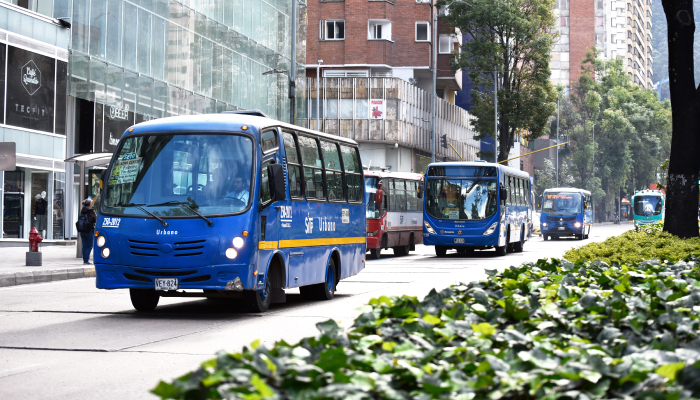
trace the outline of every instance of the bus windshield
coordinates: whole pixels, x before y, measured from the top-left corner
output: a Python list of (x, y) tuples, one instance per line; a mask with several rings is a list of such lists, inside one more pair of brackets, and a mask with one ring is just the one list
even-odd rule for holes
[(651, 216), (660, 215), (662, 211), (663, 202), (661, 196), (634, 196), (634, 214), (642, 216)]
[(546, 192), (544, 195), (544, 200), (542, 210), (543, 213), (548, 214), (559, 215), (576, 214), (582, 212), (582, 197), (580, 193), (570, 193)]
[(430, 179), (426, 192), (427, 213), (434, 218), (456, 220), (479, 220), (488, 218), (494, 215), (497, 209), (497, 182), (493, 179), (471, 178), (467, 179)]
[(130, 137), (124, 140), (107, 175), (104, 198), (101, 211), (105, 214), (128, 215), (148, 215), (149, 212), (157, 216), (167, 217), (228, 214), (239, 212), (247, 208), (250, 200), (253, 165), (253, 143), (249, 137), (235, 134), (164, 134)]
[(365, 191), (367, 198), (366, 218), (377, 219), (380, 217), (380, 205), (376, 201), (376, 193), (378, 189), (379, 181), (379, 177), (365, 177)]

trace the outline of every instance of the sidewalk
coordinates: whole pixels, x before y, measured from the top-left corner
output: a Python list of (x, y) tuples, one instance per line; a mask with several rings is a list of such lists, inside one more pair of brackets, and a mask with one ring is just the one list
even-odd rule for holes
[(81, 258), (76, 258), (76, 245), (70, 246), (45, 246), (41, 248), (43, 262), (41, 267), (26, 267), (26, 258), (27, 247), (0, 247), (0, 287), (74, 279), (95, 276), (94, 265), (84, 265)]

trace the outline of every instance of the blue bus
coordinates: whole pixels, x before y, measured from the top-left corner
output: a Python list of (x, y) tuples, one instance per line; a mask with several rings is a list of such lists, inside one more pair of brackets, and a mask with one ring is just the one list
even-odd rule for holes
[(530, 237), (530, 221), (532, 217), (530, 175), (525, 172), (498, 164), (482, 162), (451, 162), (430, 164), (427, 170), (424, 201), (424, 245), (434, 245), (437, 257), (444, 257), (448, 249), (454, 249), (461, 253), (469, 253), (476, 249), (495, 248), (498, 256), (502, 256), (509, 252), (522, 252), (525, 243)]
[(545, 190), (543, 194), (541, 214), (540, 215), (540, 230), (544, 240), (555, 239), (562, 237), (573, 237), (579, 240), (588, 239), (592, 223), (592, 211), (591, 192), (582, 189), (570, 188), (552, 188)]
[(285, 302), (285, 288), (298, 288), (304, 298), (332, 300), (339, 280), (359, 273), (364, 267), (366, 249), (364, 179), (358, 146), (354, 141), (305, 129), (270, 119), (259, 112), (238, 112), (212, 115), (184, 116), (159, 119), (132, 126), (121, 138), (108, 168), (102, 175), (104, 185), (95, 234), (95, 252), (96, 286), (102, 289), (128, 288), (133, 306), (137, 311), (152, 311), (161, 297), (197, 297), (218, 298), (241, 297), (250, 312), (265, 312), (271, 304)]

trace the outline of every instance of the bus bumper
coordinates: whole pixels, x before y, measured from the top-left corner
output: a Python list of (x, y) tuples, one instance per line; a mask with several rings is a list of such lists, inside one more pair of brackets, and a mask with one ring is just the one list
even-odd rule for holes
[(367, 249), (373, 249), (380, 248), (380, 237), (372, 237), (368, 236), (367, 239)]
[[(237, 264), (217, 265), (208, 267), (169, 269), (153, 269), (110, 264), (95, 263), (96, 277), (96, 287), (100, 289), (109, 289), (130, 288), (153, 289), (155, 285), (155, 278), (178, 278), (178, 285), (180, 289), (196, 289), (227, 290), (227, 284), (239, 277), (244, 289), (255, 289), (257, 283), (256, 278), (264, 279), (264, 275), (253, 275), (254, 266), (245, 264)], [(233, 285), (229, 285), (229, 291)]]
[[(457, 248), (460, 247), (481, 247), (498, 246), (498, 237), (497, 231), (492, 234), (487, 236), (481, 235), (468, 236), (446, 235), (439, 235), (424, 233), (423, 240), (423, 245), (433, 245)], [(456, 240), (463, 239), (465, 243), (456, 243)]]

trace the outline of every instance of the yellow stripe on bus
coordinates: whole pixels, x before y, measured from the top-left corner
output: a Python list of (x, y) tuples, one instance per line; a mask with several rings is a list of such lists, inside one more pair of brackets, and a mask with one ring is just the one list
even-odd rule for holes
[(308, 239), (286, 240), (281, 240), (278, 242), (259, 242), (259, 249), (268, 249), (287, 248), (298, 247), (321, 246), (335, 245), (352, 244), (359, 244), (366, 243), (366, 237), (348, 237), (346, 238), (328, 238)]

